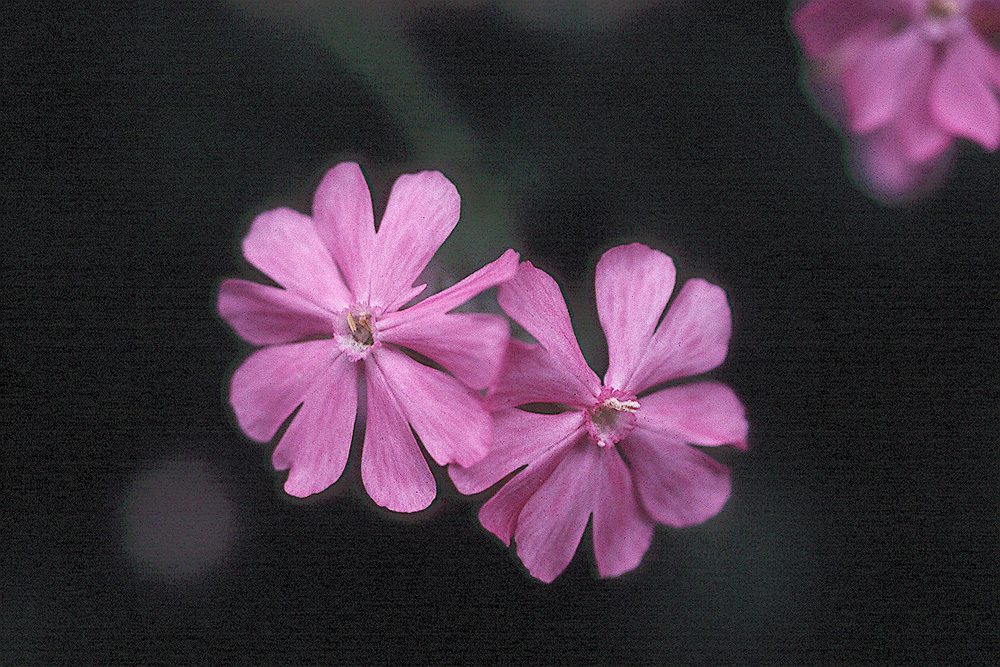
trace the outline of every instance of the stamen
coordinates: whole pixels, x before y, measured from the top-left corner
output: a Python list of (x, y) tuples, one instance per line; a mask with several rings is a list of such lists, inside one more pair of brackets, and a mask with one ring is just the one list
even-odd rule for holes
[(621, 401), (615, 397), (610, 397), (603, 403), (603, 407), (608, 407), (620, 411), (636, 412), (640, 406), (638, 400), (631, 400)]
[(344, 311), (340, 331), (336, 337), (342, 349), (355, 359), (360, 359), (366, 356), (370, 348), (377, 345), (374, 319), (370, 313), (356, 309), (354, 313), (349, 310)]

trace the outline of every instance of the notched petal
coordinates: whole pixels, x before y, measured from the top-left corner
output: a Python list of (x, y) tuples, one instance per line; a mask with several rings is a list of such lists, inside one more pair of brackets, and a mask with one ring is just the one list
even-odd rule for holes
[(307, 299), (289, 291), (238, 279), (226, 279), (220, 285), (217, 304), (219, 315), (243, 338), (254, 345), (266, 345), (288, 343), (313, 338), (332, 336), (333, 330), (330, 313)]
[(352, 298), (333, 260), (318, 234), (311, 218), (287, 208), (281, 208), (263, 213), (256, 218), (243, 242), (244, 256), (248, 261), (282, 286), (335, 313), (348, 306)]
[(396, 512), (416, 512), (428, 507), (436, 495), (436, 483), (398, 403), (389, 390), (385, 377), (375, 364), (366, 364), (367, 408), (367, 419), (361, 466), (362, 481), (368, 494), (376, 504)]
[(475, 464), (485, 456), (492, 438), (492, 421), (479, 396), (445, 373), (422, 364), (389, 347), (378, 349), (372, 358), (386, 380), (386, 386), (432, 458), (441, 466), (452, 462), (466, 467)]
[(283, 489), (290, 495), (302, 497), (321, 492), (337, 481), (345, 469), (349, 454), (357, 409), (358, 365), (342, 354), (318, 379), (305, 397), (302, 407), (295, 416), (272, 455), (272, 465), (277, 470), (290, 470)]
[(260, 442), (267, 442), (274, 436), (280, 426), (303, 400), (316, 378), (328, 368), (341, 353), (332, 340), (318, 340), (263, 348), (247, 358), (234, 374), (231, 382), (230, 401), (241, 429), (249, 437)]
[(371, 281), (371, 306), (392, 310), (398, 309), (409, 300), (408, 291), (421, 272), (457, 224), (460, 213), (460, 197), (454, 185), (441, 172), (426, 171), (400, 176), (394, 184), (374, 242)]
[(622, 387), (631, 375), (638, 363), (674, 290), (676, 272), (673, 260), (665, 254), (638, 243), (616, 247), (604, 253), (597, 265), (595, 278), (596, 298), (599, 318), (607, 339), (609, 358), (609, 365), (605, 380), (607, 386)]
[(638, 394), (643, 390), (661, 383), (706, 372), (721, 364), (727, 355), (732, 325), (729, 304), (724, 290), (701, 279), (691, 279), (684, 284), (655, 333), (633, 376), (621, 389)]

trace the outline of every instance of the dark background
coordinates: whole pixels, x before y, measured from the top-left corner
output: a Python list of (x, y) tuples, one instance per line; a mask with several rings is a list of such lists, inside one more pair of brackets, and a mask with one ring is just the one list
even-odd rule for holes
[(2, 418), (1, 664), (280, 663), (679, 663), (904, 662), (991, 663), (998, 645), (998, 307), (1000, 157), (963, 145), (952, 176), (937, 194), (908, 208), (885, 208), (857, 189), (845, 171), (840, 139), (815, 112), (799, 87), (799, 55), (785, 25), (785, 5), (719, 1), (661, 5), (620, 26), (584, 33), (527, 25), (491, 8), (430, 7), (408, 21), (407, 34), (441, 94), (452, 100), (497, 170), (533, 174), (512, 186), (519, 252), (557, 275), (568, 291), (586, 293), (598, 253), (616, 243), (642, 239), (675, 255), (683, 275), (702, 275), (727, 287), (736, 317), (732, 353), (714, 376), (737, 389), (752, 425), (750, 452), (731, 456), (735, 492), (723, 512), (705, 525), (679, 531), (660, 527), (640, 569), (615, 580), (595, 578), (588, 532), (572, 564), (552, 585), (540, 584), (474, 520), (478, 504), (443, 488), (432, 509), (414, 518), (389, 516), (356, 491), (357, 460), (334, 489), (306, 502), (287, 497), (269, 463), (270, 450), (241, 436), (226, 405), (227, 377), (249, 351), (214, 315), (215, 286), (225, 276), (248, 275), (237, 246), (254, 213), (288, 202), (305, 208), (323, 170), (345, 156), (361, 159), (381, 198), (396, 174), (425, 167), (415, 149), (373, 89), (306, 31), (213, 2), (31, 4), (2, 16), (3, 147)]

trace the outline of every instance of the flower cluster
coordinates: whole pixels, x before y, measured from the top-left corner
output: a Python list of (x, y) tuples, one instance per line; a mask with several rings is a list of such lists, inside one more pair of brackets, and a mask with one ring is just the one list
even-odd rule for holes
[[(365, 410), (360, 476), (371, 500), (391, 510), (410, 513), (427, 508), (436, 496), (436, 483), (419, 445), (437, 465), (446, 466), (457, 490), (471, 495), (508, 480), (480, 510), (481, 524), (507, 544), (514, 538), (519, 558), (536, 578), (551, 582), (569, 563), (591, 518), (598, 573), (613, 577), (637, 567), (648, 547), (657, 523), (678, 527), (701, 523), (718, 513), (730, 494), (729, 470), (693, 445), (746, 447), (747, 424), (741, 403), (730, 389), (713, 381), (678, 382), (717, 367), (727, 354), (732, 319), (724, 290), (698, 279), (687, 281), (667, 308), (675, 287), (675, 268), (669, 256), (636, 243), (605, 252), (596, 269), (597, 307), (608, 344), (609, 367), (602, 382), (584, 361), (556, 281), (511, 251), (451, 287), (413, 303), (426, 286), (413, 284), (458, 222), (460, 198), (454, 186), (438, 171), (405, 175), (396, 180), (377, 231), (369, 190), (358, 165), (344, 162), (325, 174), (315, 196), (311, 217), (286, 208), (260, 214), (242, 243), (245, 258), (281, 287), (234, 279), (221, 282), (217, 311), (242, 338), (260, 347), (234, 372), (229, 399), (241, 430), (252, 439), (268, 443), (288, 421), (271, 459), (276, 470), (289, 470), (284, 489), (300, 498), (326, 489), (344, 473), (360, 406)], [(529, 344), (510, 337), (507, 321), (498, 315), (451, 312), (483, 291), (499, 284), (499, 306), (538, 342)]]
[(820, 84), (830, 87), (843, 119), (839, 124), (858, 140), (861, 176), (879, 194), (892, 198), (918, 188), (926, 177), (939, 171), (957, 137), (970, 140), (993, 152), (1000, 143), (1000, 106), (995, 95), (1000, 86), (1000, 57), (996, 40), (1000, 27), (1000, 0), (809, 0), (792, 15), (791, 23), (807, 59), (819, 68)]

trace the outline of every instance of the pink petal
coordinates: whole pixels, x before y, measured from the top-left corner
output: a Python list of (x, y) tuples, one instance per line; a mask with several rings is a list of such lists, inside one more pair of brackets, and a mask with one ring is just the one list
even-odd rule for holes
[(453, 184), (439, 172), (426, 171), (415, 174), (403, 175), (395, 182), (375, 240), (372, 262), (371, 293), (371, 306), (389, 311), (397, 309), (412, 298), (410, 287), (458, 222), (460, 211), (460, 197)]
[(635, 427), (663, 436), (702, 446), (714, 446), (728, 444), (741, 449), (747, 449), (746, 441), (748, 426), (743, 405), (733, 391), (725, 385), (714, 382), (697, 382), (668, 388), (641, 398)]
[(922, 163), (915, 162), (908, 156), (909, 146), (905, 143), (912, 138), (902, 132), (898, 121), (861, 139), (854, 148), (851, 161), (852, 167), (862, 185), (878, 198), (889, 203), (898, 204), (914, 200), (934, 190), (943, 180), (950, 170), (952, 154), (947, 150), (952, 144), (952, 138), (935, 129), (928, 120), (927, 126), (933, 129), (936, 135), (943, 136), (944, 142), (942, 153)]
[(315, 337), (331, 337), (333, 330), (329, 313), (308, 300), (293, 292), (238, 279), (227, 279), (220, 284), (218, 296), (218, 313), (242, 338), (255, 345), (287, 343)]
[(386, 331), (404, 322), (432, 315), (445, 313), (465, 303), (487, 289), (508, 280), (517, 272), (519, 254), (512, 250), (507, 250), (501, 257), (480, 269), (459, 282), (403, 310), (386, 313), (379, 321), (381, 331)]
[(718, 513), (730, 495), (730, 475), (728, 469), (701, 451), (670, 438), (636, 428), (619, 446), (631, 465), (635, 483), (646, 511), (657, 521), (678, 528), (704, 522)]
[(542, 484), (546, 481), (560, 461), (562, 450), (552, 450), (548, 456), (534, 461), (502, 487), (492, 498), (483, 505), (479, 513), (480, 522), (486, 529), (498, 537), (504, 544), (509, 545), (514, 535), (518, 519), (523, 508)]
[(700, 279), (693, 279), (686, 282), (669, 308), (631, 379), (620, 389), (637, 394), (643, 390), (660, 383), (705, 372), (721, 364), (727, 355), (731, 328), (731, 313), (724, 289)]
[(850, 130), (856, 134), (864, 134), (883, 126), (897, 116), (906, 102), (914, 80), (924, 75), (930, 65), (932, 46), (926, 41), (917, 29), (909, 29), (894, 35), (889, 35), (875, 44), (867, 53), (859, 56), (855, 64), (846, 71), (843, 76), (845, 97), (850, 113)]
[[(931, 73), (929, 69), (914, 81), (912, 94), (908, 97), (905, 111), (885, 127), (861, 139), (861, 152), (867, 155), (869, 165), (874, 169), (881, 168), (890, 176), (895, 172), (901, 178), (917, 176), (914, 180), (919, 184), (924, 180), (921, 172), (930, 172), (930, 163), (940, 158), (952, 145), (953, 137), (938, 126), (932, 116), (930, 108)], [(898, 167), (894, 164), (897, 153), (901, 162)]]
[(601, 577), (617, 576), (638, 566), (649, 546), (654, 532), (654, 522), (641, 506), (631, 475), (615, 447), (602, 448), (599, 470), (600, 479), (593, 512), (593, 536), (596, 566)]
[(522, 262), (515, 276), (501, 286), (498, 292), (498, 302), (505, 312), (527, 330), (550, 354), (555, 365), (560, 366), (564, 374), (575, 379), (574, 393), (580, 387), (586, 388), (596, 398), (600, 390), (600, 381), (585, 361), (572, 328), (567, 307), (557, 284), (548, 274), (536, 268), (529, 262)]
[(566, 450), (557, 467), (526, 503), (520, 513), (514, 537), (517, 545), (517, 554), (532, 576), (550, 584), (562, 572), (573, 557), (593, 509), (597, 478), (600, 474), (600, 448), (585, 438), (576, 446)]
[(969, 57), (975, 63), (977, 75), (995, 89), (1000, 87), (1000, 54), (994, 46), (1000, 37), (1000, 2), (994, 0), (990, 2), (983, 1), (976, 4), (966, 11), (970, 14), (969, 21), (974, 34), (968, 45), (970, 52)]
[(481, 461), (471, 467), (449, 466), (449, 473), (458, 491), (464, 494), (480, 493), (522, 466), (547, 457), (556, 451), (573, 443), (582, 433), (584, 418), (581, 412), (569, 411), (553, 415), (531, 413), (516, 409), (509, 409), (494, 414), (493, 446)]
[(792, 15), (791, 24), (807, 55), (811, 58), (825, 58), (847, 38), (879, 17), (872, 7), (872, 3), (866, 0), (814, 0), (804, 4)]
[(255, 351), (234, 373), (231, 384), (230, 401), (240, 427), (248, 437), (261, 442), (269, 441), (281, 425), (302, 401), (310, 390), (315, 379), (331, 365), (342, 352), (333, 340), (318, 340), (270, 347)]
[(438, 464), (458, 463), (463, 466), (473, 465), (484, 457), (492, 440), (492, 421), (479, 396), (459, 383), (456, 379), (436, 369), (423, 365), (388, 345), (375, 350), (371, 357), (375, 364), (368, 364), (366, 368), (378, 367), (386, 381), (386, 385), (406, 418), (413, 427), (427, 451)]
[(946, 49), (943, 62), (934, 78), (931, 94), (931, 114), (939, 126), (950, 134), (967, 138), (977, 142), (990, 151), (996, 150), (1000, 137), (1000, 110), (995, 94), (979, 76), (981, 56), (977, 48), (980, 40), (972, 34), (963, 34)]
[(376, 364), (366, 362), (365, 371), (367, 391), (367, 420), (361, 466), (362, 481), (368, 494), (376, 504), (397, 512), (415, 512), (427, 508), (436, 496), (436, 483), (398, 403), (388, 388), (386, 379)]
[(350, 450), (357, 407), (358, 364), (341, 354), (319, 378), (305, 398), (302, 408), (295, 416), (272, 455), (272, 464), (276, 470), (291, 470), (283, 488), (290, 495), (304, 497), (322, 491), (334, 483), (344, 471)]
[(533, 403), (558, 403), (580, 408), (590, 407), (599, 392), (581, 381), (577, 376), (572, 374), (541, 346), (512, 339), (507, 349), (506, 357), (500, 374), (487, 396), (487, 404), (492, 411)]
[(597, 264), (595, 283), (598, 314), (608, 342), (609, 366), (604, 381), (607, 386), (622, 387), (635, 369), (673, 292), (676, 273), (673, 261), (668, 255), (637, 243), (613, 248), (605, 253)]
[(922, 109), (910, 113), (899, 119), (899, 131), (903, 141), (906, 160), (912, 165), (924, 165), (938, 158), (953, 146), (954, 139), (951, 135), (944, 131), (932, 120), (928, 110)]
[(411, 349), (429, 358), (453, 374), (463, 383), (475, 389), (483, 389), (495, 380), (500, 370), (509, 336), (509, 326), (504, 318), (486, 314), (453, 313), (427, 315), (418, 319), (407, 320), (388, 330), (379, 328), (382, 343), (391, 343)]
[(931, 115), (929, 102), (922, 101), (913, 105), (908, 112), (899, 118), (896, 122), (900, 139), (903, 145), (904, 156), (909, 164), (916, 165), (923, 165), (939, 157), (954, 144), (954, 138), (937, 125)]
[(284, 287), (327, 309), (336, 312), (348, 306), (351, 296), (326, 248), (320, 239), (310, 218), (290, 209), (280, 208), (263, 213), (256, 218), (243, 242), (243, 253), (248, 261)]
[(322, 180), (315, 194), (313, 204), (313, 218), (319, 236), (345, 276), (348, 286), (359, 301), (367, 303), (375, 235), (374, 219), (371, 195), (363, 174), (356, 163), (344, 162), (329, 170)]

